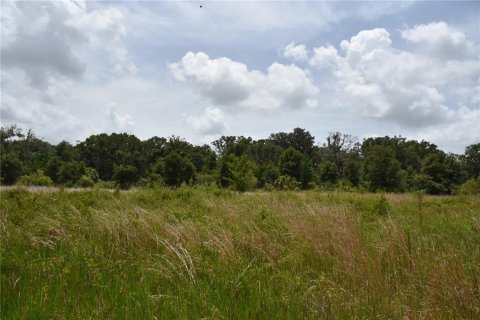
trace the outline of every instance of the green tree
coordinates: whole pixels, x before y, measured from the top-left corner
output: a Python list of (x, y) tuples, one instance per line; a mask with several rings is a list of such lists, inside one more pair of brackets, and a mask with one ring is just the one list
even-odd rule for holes
[(274, 143), (270, 140), (259, 140), (257, 141), (253, 141), (247, 150), (247, 154), (260, 166), (269, 164), (276, 165), (279, 163), (283, 150), (282, 148)]
[(350, 182), (353, 186), (358, 186), (360, 182), (361, 170), (361, 160), (357, 159), (353, 157), (347, 157), (343, 165), (343, 178)]
[(326, 160), (332, 161), (341, 173), (343, 169), (343, 164), (348, 154), (353, 153), (355, 154), (359, 152), (360, 146), (358, 142), (358, 138), (348, 134), (343, 134), (339, 132), (330, 132), (327, 138), (327, 144), (323, 145)]
[(265, 184), (269, 184), (273, 185), (276, 179), (280, 176), (280, 172), (279, 167), (271, 163), (266, 163), (266, 164), (259, 166), (258, 167), (256, 174), (258, 186), (261, 187), (265, 186)]
[(180, 156), (178, 153), (174, 152), (167, 155), (163, 160), (163, 170), (162, 175), (166, 184), (170, 186), (179, 187), (183, 183), (189, 183), (194, 181), (196, 177), (196, 171), (195, 167), (192, 162), (188, 158)]
[(254, 188), (257, 182), (257, 178), (255, 177), (255, 173), (257, 169), (257, 164), (244, 154), (243, 156), (237, 157), (233, 157), (229, 165), (230, 167), (230, 172), (229, 185), (235, 190), (243, 192)]
[(442, 151), (437, 151), (428, 155), (423, 162), (422, 171), (423, 174), (430, 178), (423, 178), (427, 192), (433, 194), (441, 194), (454, 192), (453, 191), (454, 186), (460, 183), (461, 179), (460, 165), (453, 155), (447, 155)]
[(328, 184), (333, 184), (338, 180), (339, 176), (338, 169), (336, 165), (331, 161), (326, 161), (322, 162), (319, 167), (319, 176), (320, 182)]
[(231, 154), (222, 157), (219, 164), (218, 180), (218, 184), (222, 187), (227, 188), (230, 184), (230, 179), (232, 178), (231, 167), (231, 163), (232, 161), (233, 163), (235, 155)]
[(466, 147), (464, 155), (465, 165), (468, 174), (470, 178), (480, 178), (480, 143), (475, 143), (477, 144), (473, 144)]
[(248, 137), (240, 136), (239, 137), (233, 136), (222, 136), (222, 137), (212, 142), (212, 144), (219, 154), (220, 156), (224, 157), (228, 155), (233, 154), (236, 156), (241, 156), (246, 153), (252, 142), (252, 138)]
[(78, 158), (78, 153), (76, 149), (69, 143), (65, 141), (61, 141), (55, 148), (55, 152), (58, 157), (63, 161), (70, 161), (77, 160)]
[(288, 133), (282, 132), (271, 134), (269, 139), (279, 146), (285, 149), (292, 148), (298, 151), (303, 154), (307, 154), (310, 158), (314, 150), (314, 141), (315, 137), (310, 134), (307, 130), (300, 128), (295, 128), (292, 133)]
[(145, 150), (144, 145), (136, 136), (123, 133), (121, 134), (113, 133), (111, 135), (103, 134), (93, 135), (77, 145), (79, 152), (79, 157), (86, 165), (95, 169), (102, 180), (117, 180), (113, 177), (115, 168), (122, 165), (134, 167), (136, 176), (133, 180), (137, 180), (142, 176), (146, 175), (147, 169), (147, 154)]
[(298, 181), (302, 181), (302, 167), (303, 157), (302, 153), (292, 147), (290, 147), (284, 151), (281, 157), (280, 164), (282, 174), (290, 176), (294, 178)]
[(22, 175), (23, 170), (23, 166), (17, 155), (13, 153), (8, 153), (6, 154), (2, 152), (0, 159), (0, 183), (2, 184), (9, 185), (14, 184), (17, 179)]
[(136, 182), (137, 174), (137, 170), (134, 166), (128, 165), (115, 165), (114, 169), (113, 180), (117, 181), (122, 189), (127, 189), (131, 186)]
[(61, 162), (58, 168), (58, 171), (56, 175), (56, 182), (67, 186), (71, 186), (79, 180), (81, 176), (85, 174), (85, 170), (86, 166), (83, 162), (75, 161), (69, 161), (67, 162)]
[(400, 165), (399, 161), (395, 159), (394, 151), (389, 147), (382, 145), (373, 145), (368, 152), (365, 158), (363, 170), (365, 179), (369, 184), (372, 191), (382, 190), (389, 191), (398, 191), (401, 185), (400, 174)]
[(300, 182), (303, 189), (307, 189), (311, 187), (311, 183), (313, 182), (313, 176), (314, 176), (312, 163), (308, 156), (305, 154), (303, 157), (301, 165), (301, 178)]

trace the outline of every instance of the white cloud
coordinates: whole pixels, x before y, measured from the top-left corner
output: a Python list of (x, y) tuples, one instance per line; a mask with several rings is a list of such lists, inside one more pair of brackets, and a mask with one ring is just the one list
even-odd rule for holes
[(314, 50), (314, 54), (310, 61), (310, 65), (320, 68), (331, 69), (336, 68), (339, 62), (338, 63), (339, 56), (336, 48), (330, 45), (329, 46), (316, 48)]
[(295, 61), (301, 62), (309, 60), (308, 59), (308, 53), (305, 45), (303, 44), (299, 45), (295, 45), (294, 41), (284, 48), (284, 52), (283, 53), (286, 58), (289, 58)]
[[(452, 82), (457, 86), (466, 88), (457, 92), (473, 92), (473, 86), (480, 70), (479, 60), (437, 60), (423, 54), (419, 54), (398, 50), (393, 47), (389, 32), (381, 27), (373, 30), (363, 30), (349, 40), (343, 40), (340, 45), (344, 52), (340, 53), (332, 46), (314, 48), (314, 55), (310, 60), (310, 64), (324, 70), (330, 71), (332, 76), (331, 80), (336, 93), (337, 105), (350, 108), (365, 116), (387, 119), (408, 127), (421, 127), (453, 121), (458, 118), (458, 106), (452, 103), (452, 95), (451, 90), (447, 93), (448, 87)], [(416, 40), (416, 30), (407, 36)], [(442, 23), (442, 29), (447, 25)]]
[(457, 150), (460, 154), (464, 150), (458, 150), (458, 146), (465, 146), (480, 142), (480, 109), (473, 109), (465, 107), (461, 107), (453, 116), (450, 122), (445, 124), (430, 127), (422, 129), (412, 135), (413, 139), (431, 141), (437, 143), (441, 149), (448, 150)]
[[(107, 78), (118, 75), (117, 69), (134, 71), (135, 66), (131, 60), (123, 42), (126, 33), (122, 14), (119, 9), (98, 7), (88, 9), (85, 1), (65, 1), (19, 2), (2, 2), (0, 11), (2, 44), (1, 51), (1, 107), (2, 123), (16, 123), (21, 126), (34, 129), (50, 141), (59, 141), (63, 139), (75, 139), (92, 129), (90, 121), (85, 121), (89, 114), (81, 114), (84, 106), (76, 110), (76, 91), (88, 75), (90, 81), (96, 77)], [(119, 115), (111, 114), (117, 124), (127, 126), (131, 119)], [(101, 66), (105, 60), (109, 61), (107, 68)]]
[(344, 39), (340, 44), (341, 48), (346, 52), (349, 57), (356, 58), (360, 58), (364, 54), (371, 52), (375, 50), (388, 49), (391, 45), (392, 41), (391, 41), (389, 32), (382, 28), (377, 28), (370, 30), (366, 30), (360, 31), (357, 35), (352, 37), (349, 41)]
[(216, 107), (223, 107), (230, 111), (249, 110), (275, 111), (315, 106), (318, 90), (313, 83), (307, 71), (301, 69), (294, 65), (285, 65), (274, 63), (268, 68), (266, 73), (255, 70), (248, 70), (246, 65), (224, 57), (213, 59), (203, 52), (194, 53), (189, 51), (178, 63), (169, 64), (169, 68), (174, 77), (178, 80), (192, 84), (196, 89)]
[(107, 113), (108, 117), (112, 124), (114, 130), (118, 130), (131, 131), (135, 125), (135, 123), (133, 120), (132, 116), (128, 114), (121, 115), (121, 114), (117, 112), (117, 107), (116, 103), (112, 102), (110, 102), (107, 106)]
[(202, 115), (196, 117), (194, 116), (190, 116), (186, 118), (186, 122), (195, 129), (195, 130), (204, 135), (210, 135), (221, 134), (225, 130), (225, 126), (224, 121), (225, 115), (220, 109), (211, 107), (207, 107)]
[[(83, 131), (86, 126), (76, 116), (71, 114), (71, 110), (62, 104), (68, 101), (68, 93), (71, 89), (71, 81), (58, 81), (52, 80), (49, 88), (44, 91), (34, 90), (24, 84), (28, 82), (28, 77), (21, 70), (15, 69), (8, 72), (2, 71), (0, 116), (2, 124), (15, 123), (24, 128), (33, 129), (41, 134), (41, 137), (48, 139), (50, 141), (60, 141), (66, 139), (72, 141), (76, 138), (78, 133)], [(59, 105), (52, 103), (52, 101), (57, 101)]]
[(419, 25), (412, 28), (401, 31), (401, 36), (410, 42), (423, 45), (425, 46), (426, 53), (432, 58), (443, 59), (456, 59), (460, 60), (474, 56), (474, 47), (472, 43), (467, 40), (466, 34), (448, 25), (447, 23), (442, 21)]
[(99, 50), (107, 53), (112, 59), (111, 63), (116, 68), (125, 68), (133, 71), (135, 67), (122, 43), (122, 39), (125, 35), (125, 29), (123, 25), (123, 16), (119, 9), (113, 8), (99, 9), (88, 12), (85, 1), (53, 1), (51, 2), (12, 2), (2, 3), (2, 13), (1, 17), (2, 29), (2, 47), (1, 51), (2, 65), (2, 70), (16, 68), (22, 70), (28, 75), (30, 84), (41, 89), (48, 87), (50, 79), (59, 76), (76, 79), (80, 78), (84, 73), (87, 66), (88, 52), (85, 48)]

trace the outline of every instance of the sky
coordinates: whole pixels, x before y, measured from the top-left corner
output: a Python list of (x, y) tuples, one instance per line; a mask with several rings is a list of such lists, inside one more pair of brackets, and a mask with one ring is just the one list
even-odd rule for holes
[(449, 152), (462, 153), (467, 145), (480, 142), (480, 2), (444, 1), (395, 2), (297, 1), (108, 1), (31, 1), (25, 2), (1, 1), (1, 95), (0, 114), (2, 126), (14, 124), (52, 143), (64, 140), (74, 143), (97, 133), (128, 132), (144, 140), (154, 136), (179, 136), (195, 144), (209, 143), (223, 135), (243, 135), (259, 139), (275, 132), (289, 132), (298, 127), (308, 130), (319, 144), (323, 144), (329, 132), (337, 131), (363, 138), (373, 136), (400, 135), (409, 139), (426, 140)]

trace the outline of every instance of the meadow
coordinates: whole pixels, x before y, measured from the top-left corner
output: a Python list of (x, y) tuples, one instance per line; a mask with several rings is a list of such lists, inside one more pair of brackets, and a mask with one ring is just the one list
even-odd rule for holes
[(127, 191), (81, 190), (28, 191), (19, 187), (0, 192), (1, 274), (1, 319), (480, 319), (480, 196), (428, 196), (421, 194), (385, 194), (307, 191), (285, 191), (238, 193), (222, 189), (192, 188), (185, 187), (174, 190), (165, 188)]

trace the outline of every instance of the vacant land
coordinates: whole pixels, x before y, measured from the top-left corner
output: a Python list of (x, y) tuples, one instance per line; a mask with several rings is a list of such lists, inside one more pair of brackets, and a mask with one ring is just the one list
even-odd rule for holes
[(480, 318), (480, 196), (431, 197), (411, 195), (302, 192), (282, 192), (239, 194), (221, 190), (205, 190), (182, 188), (175, 191), (167, 189), (115, 192), (98, 190), (71, 192), (29, 192), (21, 189), (5, 190), (0, 193), (1, 225), (1, 319), (255, 319), (390, 318), (399, 319)]

